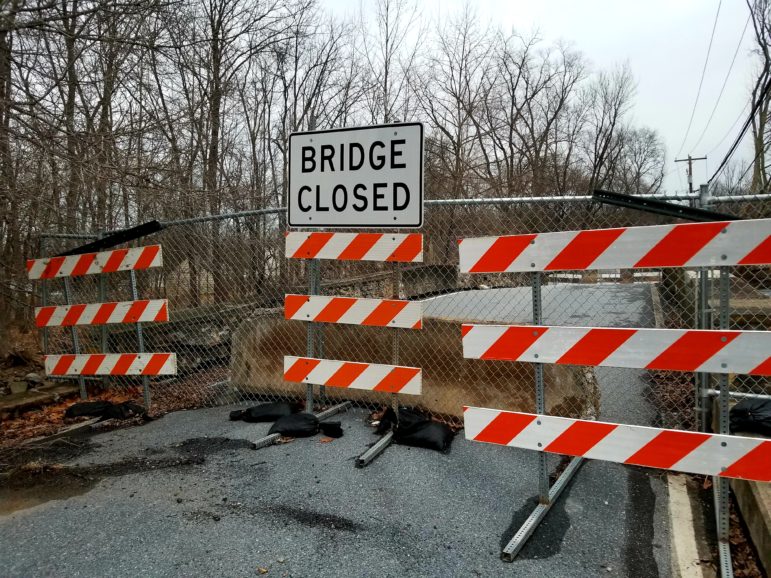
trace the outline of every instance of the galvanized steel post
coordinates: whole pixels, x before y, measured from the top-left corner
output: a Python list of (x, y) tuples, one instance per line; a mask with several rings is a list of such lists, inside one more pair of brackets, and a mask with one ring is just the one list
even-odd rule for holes
[[(733, 576), (729, 539), (730, 525), (730, 490), (729, 481), (722, 477), (714, 477), (716, 519), (718, 535), (718, 546), (721, 572), (721, 576), (725, 578)], [(729, 329), (730, 321), (730, 267), (720, 267), (719, 286), (719, 321), (720, 329), (724, 330)], [(728, 374), (720, 374), (718, 378), (719, 386), (718, 404), (719, 408), (719, 434), (729, 434), (729, 389)]]
[[(533, 325), (542, 325), (543, 321), (542, 306), (542, 294), (541, 290), (542, 280), (542, 273), (533, 271), (531, 280), (532, 292)], [(538, 452), (539, 466), (539, 502), (542, 504), (550, 504), (549, 487), (549, 476), (548, 471), (547, 456), (545, 452)], [(536, 395), (536, 413), (543, 416), (546, 412), (543, 364), (539, 363), (534, 364)]]
[[(143, 399), (146, 410), (149, 410), (151, 401), (150, 397), (149, 378), (146, 374), (142, 376), (143, 394)], [(135, 270), (130, 270), (130, 279), (132, 299), (136, 301), (139, 297)], [(137, 322), (136, 325), (136, 331), (139, 353), (144, 353), (144, 340), (142, 328), (142, 323)]]
[[(64, 280), (64, 286), (65, 300), (67, 305), (73, 305), (73, 291), (71, 285), (71, 281), (69, 277), (65, 277)], [(74, 354), (80, 354), (80, 348), (77, 327), (73, 324), (70, 328), (70, 332), (72, 341)], [(85, 384), (85, 380), (83, 375), (78, 375), (79, 390), (81, 399), (87, 399), (87, 392)]]
[[(308, 284), (308, 295), (319, 295), (320, 275), (320, 260), (316, 259), (312, 259), (307, 262)], [(316, 341), (316, 333), (317, 327), (315, 322), (308, 322), (306, 333), (306, 351), (307, 357), (314, 357)], [(311, 413), (314, 408), (313, 385), (309, 383), (306, 386), (306, 406), (305, 411)]]

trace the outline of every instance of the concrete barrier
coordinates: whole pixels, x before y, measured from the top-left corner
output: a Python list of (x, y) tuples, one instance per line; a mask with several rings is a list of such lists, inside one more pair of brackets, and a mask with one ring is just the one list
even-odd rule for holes
[[(419, 399), (401, 398), (403, 404), (413, 403), (435, 414), (462, 418), (462, 405), (490, 405), (515, 412), (535, 408), (534, 370), (532, 364), (473, 360), (462, 357), (459, 323), (425, 317), (423, 330), (401, 332), (399, 364), (423, 368), (423, 393)], [(306, 348), (305, 324), (283, 319), (283, 310), (274, 309), (242, 322), (233, 335), (231, 365), (233, 386), (242, 392), (304, 397), (305, 384), (283, 382), (283, 355), (304, 355)], [(594, 417), (598, 406), (598, 391), (591, 372), (572, 366), (544, 366), (545, 382), (550, 414), (568, 417)], [(365, 361), (371, 363), (391, 363), (392, 333), (382, 329), (357, 326), (325, 324), (323, 359)], [(390, 395), (363, 391), (327, 388), (329, 397), (382, 404), (390, 403)]]

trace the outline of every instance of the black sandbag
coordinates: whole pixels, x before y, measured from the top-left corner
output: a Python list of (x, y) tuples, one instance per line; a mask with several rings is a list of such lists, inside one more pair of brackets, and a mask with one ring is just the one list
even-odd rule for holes
[(329, 437), (334, 438), (339, 438), (343, 436), (343, 432), (341, 422), (319, 422), (319, 428), (322, 434)]
[(455, 433), (447, 425), (431, 420), (429, 416), (422, 412), (400, 406), (398, 416), (398, 424), (396, 418), (396, 413), (389, 407), (381, 419), (377, 432), (380, 436), (390, 430), (394, 432), (394, 442), (405, 445), (430, 449), (442, 452), (449, 452)]
[(101, 417), (107, 409), (113, 405), (111, 402), (99, 400), (95, 401), (77, 402), (67, 408), (64, 415), (65, 418), (84, 417)]
[(319, 433), (319, 420), (315, 415), (304, 412), (281, 417), (275, 421), (268, 433), (268, 435), (278, 433), (284, 436), (293, 437), (309, 437)]
[(110, 407), (106, 408), (102, 415), (103, 419), (130, 419), (136, 417), (148, 418), (146, 410), (143, 406), (133, 402), (129, 401), (118, 404), (115, 404)]
[(736, 404), (730, 411), (730, 428), (731, 432), (738, 432), (755, 433), (771, 437), (771, 400), (765, 399), (759, 399), (745, 398)]
[(410, 446), (431, 449), (445, 453), (449, 452), (455, 434), (447, 425), (437, 422), (429, 421), (416, 424), (408, 428), (397, 427), (394, 431), (394, 441), (397, 443)]
[(273, 403), (267, 403), (241, 410), (235, 410), (230, 413), (230, 421), (240, 420), (251, 423), (270, 422), (278, 420), (279, 418), (291, 415), (297, 411), (297, 407), (285, 402), (277, 402)]
[(429, 416), (421, 411), (403, 407), (398, 407), (398, 421), (396, 414), (390, 406), (381, 418), (376, 431), (377, 435), (382, 435), (389, 431), (398, 423), (401, 428), (410, 428), (420, 423), (431, 421)]
[(129, 419), (135, 417), (142, 417), (147, 419), (147, 414), (144, 407), (133, 402), (129, 401), (116, 404), (108, 401), (96, 400), (97, 401), (78, 402), (68, 407), (65, 413), (65, 418), (84, 417), (99, 417), (103, 419)]

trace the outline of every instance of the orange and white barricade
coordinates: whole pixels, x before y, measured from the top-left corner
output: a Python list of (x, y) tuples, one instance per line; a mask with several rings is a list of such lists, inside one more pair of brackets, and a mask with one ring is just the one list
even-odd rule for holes
[[(723, 376), (721, 403), (727, 405), (727, 374), (771, 376), (771, 331), (728, 331), (726, 315), (721, 330), (576, 327), (542, 325), (540, 279), (542, 272), (555, 271), (684, 267), (721, 268), (721, 296), (727, 305), (728, 266), (771, 265), (771, 219), (696, 223), (461, 239), (459, 243), (460, 271), (467, 273), (533, 273), (533, 325), (464, 324), (461, 329), (464, 358), (535, 363), (536, 413), (525, 413), (473, 407), (464, 408), (465, 436), (469, 440), (539, 451), (540, 504), (503, 550), (502, 558), (512, 561), (584, 458), (713, 476), (716, 480), (718, 524), (727, 524), (727, 478), (771, 482), (771, 440), (727, 435), (726, 407), (719, 434), (656, 428), (546, 415), (542, 363), (713, 373)], [(576, 456), (551, 488), (544, 453)]]

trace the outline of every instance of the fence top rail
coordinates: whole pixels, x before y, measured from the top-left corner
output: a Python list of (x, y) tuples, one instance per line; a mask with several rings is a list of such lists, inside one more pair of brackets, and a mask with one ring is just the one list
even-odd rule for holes
[(531, 272), (548, 271), (727, 266), (738, 265), (771, 265), (771, 218), (740, 221), (725, 221), (637, 227), (631, 227), (460, 239), (459, 244), (461, 272), (470, 273)]

